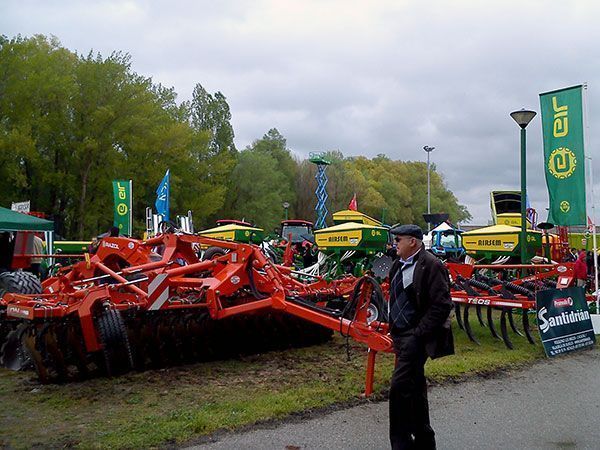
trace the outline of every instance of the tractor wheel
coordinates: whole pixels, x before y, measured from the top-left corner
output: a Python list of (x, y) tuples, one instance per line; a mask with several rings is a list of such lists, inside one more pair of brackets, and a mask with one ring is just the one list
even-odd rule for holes
[(36, 276), (29, 272), (23, 271), (18, 271), (14, 272), (5, 272), (0, 275), (0, 288), (8, 292), (26, 294), (40, 294), (42, 290), (41, 282)]
[(101, 342), (103, 346), (102, 352), (104, 357), (106, 372), (108, 376), (116, 376), (128, 372), (133, 368), (134, 364), (132, 353), (124, 321), (118, 310), (105, 310), (97, 317), (96, 322), (97, 328)]
[(214, 247), (209, 247), (204, 253), (202, 257), (202, 261), (211, 260), (223, 255), (224, 255), (228, 252), (226, 250), (220, 247), (216, 247), (212, 246)]

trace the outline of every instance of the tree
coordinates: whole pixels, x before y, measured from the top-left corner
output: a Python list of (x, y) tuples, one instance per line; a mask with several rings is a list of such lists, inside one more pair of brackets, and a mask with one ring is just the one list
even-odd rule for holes
[(286, 183), (286, 177), (278, 168), (277, 160), (267, 153), (259, 151), (253, 148), (249, 148), (239, 153), (238, 163), (232, 173), (232, 177), (236, 182), (230, 200), (228, 212), (231, 217), (250, 220), (267, 230), (272, 230), (278, 225), (282, 218), (282, 203), (287, 200), (285, 190), (279, 189)]
[[(3, 181), (0, 198), (5, 203), (15, 200), (31, 199), (33, 208), (52, 214), (60, 234), (71, 237), (88, 238), (109, 227), (112, 221), (112, 202), (111, 179), (134, 179), (135, 220), (139, 225), (143, 224), (145, 206), (154, 204), (154, 190), (168, 167), (172, 172), (172, 206), (174, 211), (197, 210), (202, 218), (212, 214), (222, 207), (233, 159), (211, 152), (212, 135), (209, 130), (194, 129), (190, 124), (192, 109), (188, 102), (177, 105), (175, 92), (133, 72), (129, 55), (117, 52), (106, 58), (91, 53), (84, 57), (63, 49), (55, 38), (37, 36), (30, 38), (0, 39), (0, 164), (0, 173)], [(215, 103), (220, 117), (230, 118), (223, 96), (216, 96)], [(229, 153), (235, 150), (228, 144), (222, 152)]]

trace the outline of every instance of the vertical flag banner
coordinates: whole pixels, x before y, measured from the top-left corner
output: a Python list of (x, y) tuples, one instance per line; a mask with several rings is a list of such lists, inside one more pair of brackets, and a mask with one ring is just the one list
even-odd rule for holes
[(157, 197), (155, 202), (155, 206), (158, 214), (162, 216), (164, 221), (169, 221), (169, 205), (170, 183), (170, 172), (168, 168), (166, 172), (156, 191)]
[(540, 94), (544, 151), (544, 167), (550, 202), (548, 221), (556, 225), (586, 225), (586, 202), (584, 140), (582, 99), (582, 85), (572, 87)]
[(131, 180), (113, 180), (114, 208), (114, 213), (113, 226), (118, 227), (120, 234), (130, 236), (132, 231), (131, 228), (132, 210), (132, 184)]

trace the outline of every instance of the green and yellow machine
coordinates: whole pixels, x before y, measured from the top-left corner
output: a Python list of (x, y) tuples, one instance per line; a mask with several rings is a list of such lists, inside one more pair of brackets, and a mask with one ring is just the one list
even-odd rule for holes
[[(521, 227), (521, 191), (492, 191), (490, 194), (490, 202), (493, 224), (496, 225), (506, 225), (514, 227)], [(532, 225), (528, 219), (526, 226), (528, 228), (532, 228)]]
[(236, 220), (225, 219), (217, 221), (217, 227), (201, 231), (197, 234), (212, 238), (245, 243), (251, 243), (258, 244), (262, 242), (264, 238), (264, 229), (256, 227), (247, 222)]
[(54, 241), (54, 250), (56, 253), (75, 254), (83, 254), (89, 251), (89, 247), (93, 241)]
[[(520, 258), (520, 248), (519, 244), (520, 236), (520, 228), (507, 225), (495, 225), (462, 233), (462, 244), (468, 255), (476, 259), (484, 259), (490, 261), (505, 256)], [(527, 257), (530, 258), (541, 252), (542, 244), (542, 235), (541, 231), (527, 230)]]
[(314, 232), (315, 242), (320, 250), (331, 258), (334, 262), (332, 275), (338, 275), (344, 272), (360, 275), (369, 268), (374, 256), (385, 251), (386, 245), (389, 241), (389, 232), (387, 227), (383, 226), (381, 222), (361, 212), (350, 210), (344, 210), (333, 214), (334, 226), (323, 228)]

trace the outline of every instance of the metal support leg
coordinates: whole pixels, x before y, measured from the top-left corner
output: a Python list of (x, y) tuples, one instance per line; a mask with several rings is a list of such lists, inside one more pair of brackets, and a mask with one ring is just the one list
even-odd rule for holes
[(373, 350), (369, 348), (368, 351), (367, 365), (366, 376), (365, 393), (365, 397), (369, 397), (373, 392), (374, 374), (375, 362), (377, 351)]

